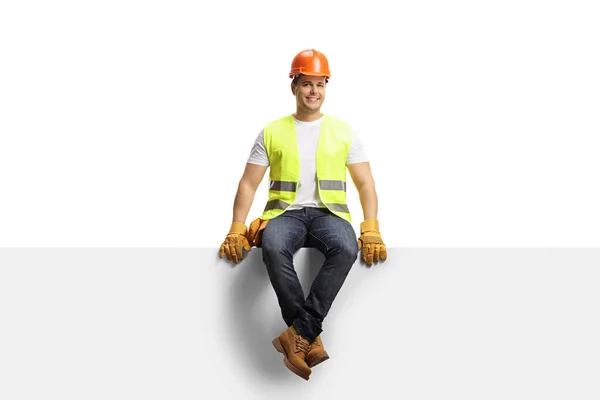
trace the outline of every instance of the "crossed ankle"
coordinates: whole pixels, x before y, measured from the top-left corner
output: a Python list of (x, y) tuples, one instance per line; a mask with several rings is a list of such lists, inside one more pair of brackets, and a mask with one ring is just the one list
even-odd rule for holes
[(292, 331), (295, 335), (298, 335), (307, 340), (309, 344), (313, 343), (316, 338), (319, 335), (315, 335), (314, 337), (312, 337), (309, 335), (307, 335), (296, 328), (296, 326), (292, 325), (290, 327)]

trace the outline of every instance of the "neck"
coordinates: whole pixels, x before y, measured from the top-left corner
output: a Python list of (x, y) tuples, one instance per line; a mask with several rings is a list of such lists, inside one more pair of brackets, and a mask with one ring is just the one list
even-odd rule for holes
[(315, 121), (322, 117), (323, 114), (319, 110), (314, 112), (308, 113), (297, 110), (294, 116), (297, 120), (305, 122), (310, 122)]

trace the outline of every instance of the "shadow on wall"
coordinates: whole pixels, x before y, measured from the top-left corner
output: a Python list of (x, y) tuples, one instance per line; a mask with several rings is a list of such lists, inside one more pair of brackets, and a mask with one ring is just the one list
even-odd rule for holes
[[(232, 346), (228, 351), (236, 356), (236, 362), (239, 367), (253, 374), (252, 378), (283, 382), (298, 379), (283, 366), (283, 356), (274, 349), (271, 341), (287, 327), (282, 317), (275, 293), (271, 285), (262, 257), (262, 250), (254, 247), (251, 252), (246, 254), (244, 260), (236, 265), (224, 259), (219, 262), (219, 267), (225, 267), (221, 264), (227, 264), (227, 281), (229, 286), (224, 292), (222, 320)], [(324, 262), (324, 256), (315, 248), (302, 248), (294, 256), (295, 267), (306, 297), (313, 280)]]

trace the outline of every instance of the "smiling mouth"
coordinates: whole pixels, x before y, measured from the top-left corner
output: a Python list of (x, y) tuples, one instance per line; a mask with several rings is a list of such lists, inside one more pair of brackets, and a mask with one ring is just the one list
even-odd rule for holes
[(306, 99), (310, 102), (314, 102), (320, 100), (320, 98), (312, 97), (307, 97)]

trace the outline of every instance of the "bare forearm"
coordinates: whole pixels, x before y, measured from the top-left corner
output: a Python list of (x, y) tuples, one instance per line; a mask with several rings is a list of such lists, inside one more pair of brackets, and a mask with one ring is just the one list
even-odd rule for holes
[(238, 222), (245, 223), (255, 195), (256, 189), (252, 187), (252, 185), (240, 181), (234, 202), (233, 211), (233, 218), (232, 222)]
[(360, 200), (363, 211), (364, 219), (377, 218), (378, 206), (378, 199), (374, 184), (366, 184), (358, 189), (359, 195)]

